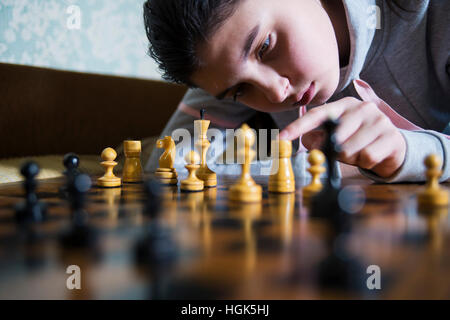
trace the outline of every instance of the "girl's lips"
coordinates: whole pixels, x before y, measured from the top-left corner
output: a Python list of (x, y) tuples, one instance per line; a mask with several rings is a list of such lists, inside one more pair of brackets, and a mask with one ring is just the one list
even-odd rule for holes
[(303, 106), (307, 105), (311, 101), (314, 96), (315, 92), (315, 85), (313, 81), (310, 86), (306, 91), (299, 99), (295, 104), (294, 102), (294, 106), (298, 107), (299, 106)]

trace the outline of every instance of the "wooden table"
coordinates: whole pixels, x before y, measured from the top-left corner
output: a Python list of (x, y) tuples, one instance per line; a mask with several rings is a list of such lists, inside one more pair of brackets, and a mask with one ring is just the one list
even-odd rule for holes
[[(89, 193), (86, 208), (89, 215), (89, 224), (98, 230), (99, 239), (97, 248), (71, 249), (61, 245), (59, 238), (71, 225), (69, 204), (59, 189), (64, 181), (60, 179), (44, 180), (39, 183), (38, 195), (48, 206), (48, 220), (25, 228), (15, 222), (14, 205), (24, 200), (20, 183), (0, 185), (0, 299), (123, 299), (169, 298), (284, 299), (356, 298), (369, 299), (429, 299), (450, 298), (450, 271), (449, 228), (447, 211), (424, 214), (417, 211), (416, 194), (424, 185), (410, 184), (381, 185), (362, 180), (342, 180), (343, 187), (358, 193), (357, 212), (352, 214), (353, 227), (351, 233), (342, 240), (349, 253), (358, 263), (363, 278), (359, 288), (331, 287), (319, 285), (317, 268), (328, 252), (325, 240), (328, 225), (322, 220), (311, 217), (302, 200), (301, 187), (306, 182), (297, 180), (297, 192), (292, 194), (272, 194), (267, 192), (267, 177), (254, 177), (264, 188), (263, 202), (255, 204), (241, 204), (228, 202), (228, 186), (238, 178), (234, 176), (218, 176), (219, 187), (196, 193), (181, 193), (177, 187), (165, 187), (162, 193), (162, 213), (159, 224), (169, 229), (178, 249), (176, 259), (156, 272), (154, 268), (135, 262), (136, 244), (155, 221), (143, 214), (144, 195), (141, 184), (129, 184), (117, 189), (92, 188)], [(69, 276), (65, 271), (72, 264), (81, 268), (81, 290), (68, 290), (65, 284)], [(377, 265), (381, 272), (381, 289), (369, 290), (366, 285), (367, 267)]]

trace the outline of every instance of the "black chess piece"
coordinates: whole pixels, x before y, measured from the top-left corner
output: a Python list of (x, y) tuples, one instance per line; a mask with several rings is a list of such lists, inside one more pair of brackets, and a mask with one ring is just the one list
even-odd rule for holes
[(346, 291), (360, 291), (364, 288), (365, 282), (365, 271), (364, 267), (357, 257), (351, 254), (346, 247), (345, 243), (346, 237), (342, 236), (335, 239), (329, 248), (326, 257), (318, 264), (318, 281), (321, 288), (330, 289), (340, 289)]
[[(336, 129), (338, 125), (338, 121), (329, 119), (323, 125), (326, 135), (322, 150), (327, 160), (328, 175), (326, 181), (322, 190), (311, 199), (311, 217), (322, 219), (327, 226), (328, 231), (325, 237), (327, 248), (327, 252), (325, 258), (319, 263), (318, 270), (318, 282), (322, 288), (330, 288), (348, 290), (357, 290), (361, 288), (363, 284), (363, 270), (361, 264), (358, 259), (349, 252), (345, 244), (348, 234), (351, 230), (351, 217), (342, 207), (340, 201), (343, 201), (341, 194), (340, 180), (337, 173), (337, 166), (336, 159), (341, 149), (336, 139)], [(351, 195), (345, 194), (345, 201), (350, 201)]]
[(86, 174), (78, 174), (73, 177), (70, 182), (67, 189), (69, 196), (69, 200), (71, 208), (71, 215), (72, 221), (70, 230), (61, 237), (61, 242), (65, 247), (86, 248), (95, 246), (97, 235), (96, 230), (88, 225), (88, 215), (84, 208), (86, 200), (86, 194), (92, 186), (91, 178)]
[(178, 246), (173, 236), (171, 229), (165, 226), (159, 219), (161, 199), (160, 198), (160, 184), (152, 180), (144, 182), (144, 191), (146, 195), (146, 201), (144, 207), (144, 214), (152, 219), (144, 227), (144, 234), (136, 243), (134, 249), (136, 265), (147, 271), (151, 282), (150, 299), (163, 299), (167, 297), (167, 290), (168, 286), (167, 282), (170, 272), (178, 257)]
[(160, 194), (161, 190), (161, 184), (157, 181), (152, 179), (147, 181), (143, 184), (143, 186), (145, 197), (144, 211), (143, 213), (151, 218), (157, 218), (160, 212), (161, 202)]
[(63, 160), (63, 164), (66, 169), (63, 173), (67, 176), (72, 176), (76, 175), (80, 173), (78, 168), (79, 166), (79, 158), (76, 154), (72, 153), (68, 153), (64, 155)]
[(17, 205), (16, 210), (16, 219), (19, 223), (23, 224), (27, 224), (33, 222), (43, 222), (46, 218), (46, 204), (39, 202), (36, 192), (37, 182), (36, 177), (39, 172), (39, 167), (37, 163), (30, 161), (22, 165), (21, 169), (21, 173), (25, 180), (23, 184), (25, 192), (25, 201)]
[(170, 276), (172, 269), (176, 262), (179, 256), (177, 244), (174, 239), (171, 230), (157, 221), (153, 221), (147, 226), (143, 237), (137, 241), (134, 249), (136, 265), (143, 270), (145, 270), (150, 283), (149, 299), (155, 300), (166, 299), (171, 296), (168, 288), (170, 287)]
[(79, 158), (76, 154), (72, 153), (68, 153), (64, 155), (63, 160), (63, 164), (65, 168), (66, 169), (62, 172), (66, 178), (66, 184), (59, 189), (63, 196), (66, 198), (68, 197), (68, 186), (71, 184), (74, 177), (80, 174), (79, 167), (79, 162), (80, 164)]
[(326, 181), (321, 191), (311, 199), (311, 216), (313, 217), (325, 219), (329, 225), (332, 233), (337, 234), (349, 231), (350, 227), (350, 221), (348, 213), (344, 212), (339, 203), (339, 194), (341, 190), (340, 185), (340, 179), (337, 172), (337, 166), (336, 159), (341, 149), (336, 140), (336, 136), (335, 131), (338, 125), (338, 121), (330, 119), (324, 122), (323, 126), (326, 133), (326, 138), (322, 147), (322, 151), (326, 157), (328, 173)]
[(173, 238), (171, 230), (160, 223), (150, 223), (146, 228), (145, 235), (141, 240), (137, 242), (136, 249), (136, 262), (139, 264), (143, 264), (150, 267), (151, 270), (156, 271), (161, 271), (170, 267), (175, 260), (177, 255), (177, 244)]

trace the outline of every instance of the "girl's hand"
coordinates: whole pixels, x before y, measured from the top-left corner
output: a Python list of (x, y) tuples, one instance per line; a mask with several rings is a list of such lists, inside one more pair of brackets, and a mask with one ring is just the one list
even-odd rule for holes
[(320, 147), (324, 138), (323, 132), (315, 129), (331, 116), (339, 118), (339, 125), (336, 131), (337, 142), (341, 145), (342, 151), (337, 159), (348, 164), (370, 170), (382, 177), (387, 178), (393, 175), (402, 165), (405, 157), (406, 149), (406, 143), (401, 133), (392, 123), (389, 118), (380, 111), (374, 103), (361, 101), (352, 97), (347, 97), (337, 101), (314, 108), (309, 111), (302, 117), (289, 124), (280, 134), (280, 139), (287, 139), (292, 140), (302, 135), (302, 143), (309, 149)]

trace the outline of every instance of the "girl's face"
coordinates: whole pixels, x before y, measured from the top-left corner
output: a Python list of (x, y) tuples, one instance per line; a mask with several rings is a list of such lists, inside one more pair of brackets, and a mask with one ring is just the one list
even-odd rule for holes
[(243, 0), (234, 13), (207, 43), (201, 44), (198, 49), (201, 66), (193, 75), (191, 79), (196, 85), (219, 98), (233, 98), (257, 110), (268, 112), (277, 112), (284, 111), (308, 104), (317, 105), (325, 103), (332, 95), (337, 87), (339, 79), (339, 55), (337, 41), (332, 23), (327, 13), (318, 0)]

